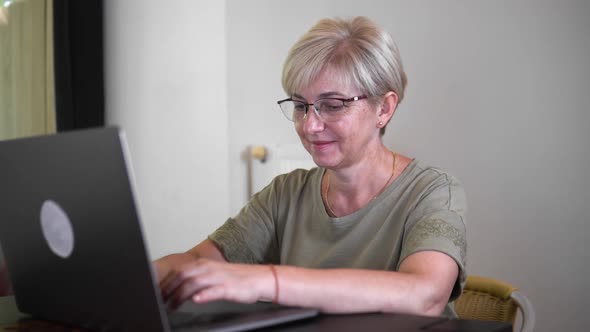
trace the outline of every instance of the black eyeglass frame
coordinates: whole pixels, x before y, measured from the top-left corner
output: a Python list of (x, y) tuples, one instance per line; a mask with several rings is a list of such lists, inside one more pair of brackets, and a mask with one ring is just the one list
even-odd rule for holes
[[(329, 97), (321, 98), (317, 100), (313, 103), (306, 103), (300, 100), (294, 99), (291, 97), (282, 100), (276, 101), (282, 111), (281, 104), (285, 102), (296, 102), (300, 103), (305, 106), (304, 115), (304, 119), (309, 111), (310, 106), (313, 106), (317, 113), (320, 114), (319, 110), (316, 108), (315, 103), (321, 100), (337, 100), (342, 102), (344, 107), (347, 107), (346, 103), (366, 99), (369, 97), (366, 95), (362, 95), (360, 96), (356, 96), (348, 98), (341, 98)], [(286, 114), (282, 113), (291, 121), (295, 121), (288, 118)]]

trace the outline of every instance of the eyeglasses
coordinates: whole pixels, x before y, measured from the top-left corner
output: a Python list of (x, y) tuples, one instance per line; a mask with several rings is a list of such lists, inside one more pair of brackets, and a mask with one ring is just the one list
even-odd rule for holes
[(290, 98), (285, 99), (277, 102), (285, 116), (291, 121), (298, 123), (305, 119), (310, 108), (312, 106), (317, 116), (325, 122), (335, 122), (341, 119), (346, 112), (348, 105), (348, 103), (368, 98), (367, 96), (357, 96), (346, 99), (340, 98), (321, 98), (310, 104)]

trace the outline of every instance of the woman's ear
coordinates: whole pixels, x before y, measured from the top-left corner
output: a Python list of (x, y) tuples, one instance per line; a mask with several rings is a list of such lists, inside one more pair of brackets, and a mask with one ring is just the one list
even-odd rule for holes
[(396, 93), (392, 91), (386, 93), (381, 104), (381, 107), (378, 115), (380, 123), (387, 124), (390, 120), (395, 112), (397, 108), (398, 102), (398, 97)]

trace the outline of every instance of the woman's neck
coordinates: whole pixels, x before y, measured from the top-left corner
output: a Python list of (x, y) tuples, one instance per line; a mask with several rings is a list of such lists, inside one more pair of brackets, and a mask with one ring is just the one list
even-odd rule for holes
[(383, 146), (375, 153), (368, 153), (363, 160), (352, 166), (343, 169), (331, 170), (327, 170), (324, 176), (322, 188), (322, 195), (326, 209), (329, 213), (338, 216), (342, 216), (350, 214), (358, 210), (366, 205), (384, 191), (397, 175), (394, 168), (395, 164), (396, 155), (385, 147)]

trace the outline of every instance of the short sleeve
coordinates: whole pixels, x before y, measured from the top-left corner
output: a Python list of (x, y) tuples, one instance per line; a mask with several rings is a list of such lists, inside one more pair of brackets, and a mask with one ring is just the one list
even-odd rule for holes
[(245, 205), (235, 217), (228, 219), (225, 223), (209, 236), (209, 239), (214, 242), (217, 247), (228, 261), (238, 263), (248, 263), (252, 264), (278, 261), (278, 255), (275, 225), (277, 205), (276, 204), (278, 187), (282, 177), (277, 177), (265, 188), (253, 196), (251, 200)]
[(467, 250), (465, 219), (466, 205), (465, 193), (461, 184), (454, 178), (447, 174), (434, 171), (438, 174), (426, 188), (420, 192), (420, 196), (417, 204), (409, 216), (406, 224), (399, 264), (411, 254), (422, 251), (438, 251), (446, 254), (455, 260), (459, 268), (459, 276), (451, 295), (451, 301), (455, 299), (460, 295), (466, 279), (466, 248)]

